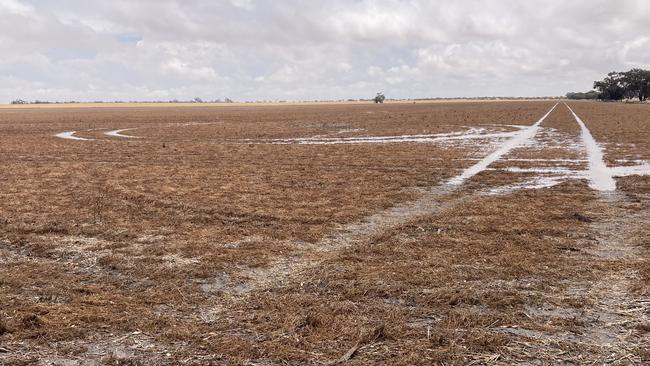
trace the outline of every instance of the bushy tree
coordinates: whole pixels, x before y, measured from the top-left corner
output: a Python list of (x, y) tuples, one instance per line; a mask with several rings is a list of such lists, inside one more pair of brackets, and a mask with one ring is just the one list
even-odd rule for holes
[(604, 80), (594, 82), (594, 89), (599, 92), (599, 99), (604, 100), (621, 100), (625, 97), (626, 91), (623, 85), (623, 75), (618, 72), (610, 72)]
[(643, 102), (647, 100), (650, 96), (650, 71), (638, 68), (635, 68), (625, 72), (610, 72), (604, 80), (594, 82), (594, 87), (598, 92), (598, 98), (602, 100), (621, 100), (625, 98), (631, 99), (636, 98)]
[(566, 94), (567, 99), (580, 100), (592, 100), (599, 99), (599, 94), (596, 90), (592, 90), (588, 92), (571, 92)]
[(650, 90), (650, 71), (637, 68), (634, 68), (629, 71), (621, 73), (622, 77), (623, 86), (626, 91), (626, 98), (637, 98), (641, 101), (647, 100)]

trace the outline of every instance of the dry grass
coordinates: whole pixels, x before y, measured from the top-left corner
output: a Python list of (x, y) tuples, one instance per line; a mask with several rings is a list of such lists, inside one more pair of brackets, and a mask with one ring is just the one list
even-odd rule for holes
[[(647, 316), (631, 305), (648, 294), (647, 236), (648, 191), (636, 182), (648, 177), (629, 177), (618, 181), (625, 193), (611, 199), (598, 196), (582, 181), (571, 181), (547, 190), (527, 190), (499, 196), (483, 196), (481, 189), (514, 182), (520, 177), (498, 171), (480, 173), (458, 192), (433, 189), (487, 153), (463, 144), (311, 145), (273, 145), (238, 143), (242, 139), (301, 137), (342, 133), (346, 136), (457, 132), (469, 126), (533, 123), (551, 107), (551, 102), (509, 102), (372, 105), (247, 106), (176, 108), (121, 108), (0, 111), (0, 160), (5, 168), (0, 179), (0, 350), (0, 365), (89, 362), (108, 365), (219, 364), (511, 364), (521, 362), (612, 362), (611, 356), (632, 362), (647, 362)], [(575, 108), (601, 142), (636, 141), (636, 153), (648, 159), (648, 145), (627, 132), (622, 137), (594, 121), (609, 105), (581, 104)], [(511, 157), (576, 159), (575, 148), (513, 150)], [(572, 139), (580, 132), (564, 109), (559, 108), (544, 123)], [(127, 133), (144, 137), (138, 141), (104, 137), (104, 129), (135, 128)], [(99, 142), (55, 140), (54, 133), (73, 130)], [(641, 117), (621, 118), (622, 131), (638, 131)], [(411, 214), (402, 203), (411, 200), (431, 209), (425, 214)], [(606, 147), (609, 159), (627, 158), (632, 151)], [(388, 212), (370, 231), (362, 224), (377, 212)], [(404, 220), (386, 210), (393, 206), (404, 207)], [(627, 310), (637, 317), (623, 323), (617, 314)], [(641, 114), (640, 110), (612, 110), (614, 114)], [(614, 342), (607, 338), (619, 332), (630, 334)]]

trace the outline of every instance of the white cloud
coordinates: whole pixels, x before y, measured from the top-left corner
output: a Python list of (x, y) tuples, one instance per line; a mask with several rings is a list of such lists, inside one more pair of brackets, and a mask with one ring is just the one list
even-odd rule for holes
[(178, 59), (174, 58), (162, 64), (162, 68), (164, 72), (169, 72), (174, 73), (181, 77), (186, 78), (189, 80), (193, 81), (197, 80), (214, 81), (218, 76), (214, 69), (207, 67), (196, 67), (186, 63)]
[(253, 9), (254, 5), (253, 0), (230, 0), (233, 6), (246, 9), (246, 10), (250, 10)]
[(642, 36), (633, 39), (633, 40), (625, 42), (622, 48), (620, 58), (625, 64), (634, 66), (641, 64), (650, 60), (650, 37), (646, 36)]
[(423, 1), (417, 0), (375, 0), (308, 2), (297, 0), (266, 2), (250, 0), (209, 1), (156, 0), (95, 2), (90, 6), (83, 0), (0, 0), (0, 103), (16, 98), (63, 100), (72, 99), (185, 99), (199, 96), (205, 99), (229, 97), (237, 99), (306, 99), (368, 97), (381, 90), (394, 97), (506, 95), (555, 95), (589, 88), (592, 81), (609, 71), (649, 66), (650, 2), (639, 0), (593, 0), (526, 2), (511, 0)]
[(17, 0), (0, 0), (0, 14), (4, 13), (7, 14), (13, 14), (20, 15), (25, 17), (34, 15), (34, 8), (30, 5)]

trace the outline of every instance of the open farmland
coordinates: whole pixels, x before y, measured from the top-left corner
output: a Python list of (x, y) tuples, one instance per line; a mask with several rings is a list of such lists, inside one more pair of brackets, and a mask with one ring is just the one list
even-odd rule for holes
[(650, 105), (541, 101), (482, 102), (191, 107), (5, 108), (0, 111), (0, 365), (132, 365), (421, 364), (603, 364), (648, 364), (650, 358)]

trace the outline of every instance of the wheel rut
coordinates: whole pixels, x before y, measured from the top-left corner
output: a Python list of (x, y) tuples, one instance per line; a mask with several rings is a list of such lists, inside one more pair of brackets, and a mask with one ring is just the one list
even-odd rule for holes
[(474, 165), (464, 170), (461, 174), (438, 186), (423, 189), (416, 200), (401, 204), (367, 217), (359, 221), (343, 226), (315, 244), (306, 243), (293, 255), (280, 258), (270, 265), (262, 268), (244, 269), (240, 274), (247, 281), (223, 286), (223, 277), (216, 280), (227, 295), (238, 297), (249, 292), (277, 287), (297, 276), (303, 271), (315, 267), (326, 260), (337, 256), (343, 250), (369, 242), (372, 238), (422, 216), (434, 214), (473, 198), (473, 194), (466, 192), (460, 193), (459, 189), (465, 181), (485, 170), (492, 164), (498, 161), (512, 150), (520, 147), (534, 137), (542, 123), (557, 108), (556, 103), (534, 124), (517, 132), (514, 136), (496, 146), (495, 150)]

